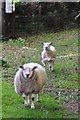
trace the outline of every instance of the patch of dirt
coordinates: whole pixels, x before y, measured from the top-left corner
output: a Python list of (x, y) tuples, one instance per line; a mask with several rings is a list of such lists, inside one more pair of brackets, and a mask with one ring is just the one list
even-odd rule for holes
[[(69, 89), (65, 88), (64, 90), (60, 90), (59, 88), (59, 91), (57, 90), (58, 88), (55, 88), (54, 84), (48, 84), (47, 86), (46, 84), (46, 89), (44, 89), (44, 92), (47, 94), (52, 94), (50, 95), (54, 96), (54, 98), (58, 100), (60, 103), (61, 104), (67, 107), (68, 111), (73, 112), (78, 114), (79, 113), (80, 115), (80, 102), (78, 101), (79, 91), (76, 89)], [(51, 82), (58, 82), (54, 79), (51, 79)], [(62, 97), (64, 97), (64, 101), (61, 102), (60, 99)], [(67, 100), (66, 98), (67, 96)]]
[(70, 101), (67, 103), (66, 104), (67, 109), (71, 112), (74, 112), (80, 114), (80, 102), (78, 101)]

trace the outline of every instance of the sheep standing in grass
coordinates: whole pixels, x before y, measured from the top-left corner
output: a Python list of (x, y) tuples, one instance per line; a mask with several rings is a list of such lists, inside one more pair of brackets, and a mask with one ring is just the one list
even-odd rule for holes
[[(15, 76), (14, 83), (15, 88), (15, 92), (20, 95), (24, 98), (24, 103), (27, 107), (30, 103), (31, 101), (31, 108), (33, 109), (35, 108), (34, 101), (34, 94), (37, 94), (37, 101), (39, 101), (39, 96), (38, 94), (47, 80), (47, 76), (44, 68), (40, 65), (36, 63), (28, 63), (26, 64), (22, 65), (24, 66), (20, 66), (20, 68), (17, 72)], [(28, 96), (28, 100), (26, 100), (26, 96)]]
[(56, 50), (54, 46), (53, 47), (51, 41), (50, 43), (46, 42), (47, 43), (42, 43), (43, 45), (42, 58), (42, 63), (43, 67), (45, 67), (47, 62), (49, 66), (49, 70), (52, 71), (53, 71), (53, 66), (56, 56)]

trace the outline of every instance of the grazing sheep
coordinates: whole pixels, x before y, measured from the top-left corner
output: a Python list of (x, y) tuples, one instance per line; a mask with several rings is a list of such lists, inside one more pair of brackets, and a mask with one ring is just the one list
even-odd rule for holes
[[(20, 95), (24, 98), (24, 103), (27, 107), (30, 103), (31, 101), (31, 108), (33, 109), (35, 108), (34, 101), (34, 94), (37, 94), (37, 101), (39, 101), (39, 96), (38, 94), (47, 80), (47, 76), (44, 68), (40, 65), (36, 63), (28, 63), (26, 64), (22, 65), (24, 66), (20, 66), (20, 68), (17, 72), (15, 76), (14, 83), (15, 88), (15, 92)], [(26, 96), (28, 96), (28, 100), (26, 102)]]
[(54, 46), (53, 47), (51, 41), (50, 43), (46, 42), (47, 43), (42, 43), (43, 45), (42, 58), (42, 63), (43, 67), (45, 67), (47, 62), (49, 66), (49, 70), (52, 71), (53, 71), (53, 67), (54, 61), (56, 57), (56, 50)]

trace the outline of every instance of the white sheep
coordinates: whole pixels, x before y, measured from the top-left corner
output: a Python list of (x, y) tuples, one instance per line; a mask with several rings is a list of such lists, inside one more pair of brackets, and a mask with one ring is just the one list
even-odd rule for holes
[(46, 42), (47, 43), (42, 43), (43, 45), (43, 50), (41, 55), (42, 57), (42, 64), (44, 68), (46, 65), (47, 62), (49, 66), (49, 70), (52, 71), (53, 71), (53, 67), (56, 56), (56, 50), (54, 46), (53, 47), (51, 41), (50, 43)]
[[(47, 80), (47, 76), (44, 68), (40, 65), (36, 63), (28, 63), (26, 64), (22, 65), (24, 66), (20, 66), (20, 68), (17, 72), (15, 76), (14, 83), (15, 88), (15, 92), (20, 95), (24, 98), (24, 103), (27, 107), (30, 103), (31, 101), (31, 108), (33, 109), (35, 108), (34, 101), (34, 94), (37, 94), (37, 101), (39, 101), (39, 96), (38, 94)], [(28, 96), (28, 100), (26, 102), (26, 96)]]

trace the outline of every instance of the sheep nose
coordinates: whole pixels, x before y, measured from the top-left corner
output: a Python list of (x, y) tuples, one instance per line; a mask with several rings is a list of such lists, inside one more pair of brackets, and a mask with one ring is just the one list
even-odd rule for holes
[(30, 74), (26, 74), (27, 78), (28, 78)]
[(48, 50), (48, 47), (45, 47), (45, 50)]

